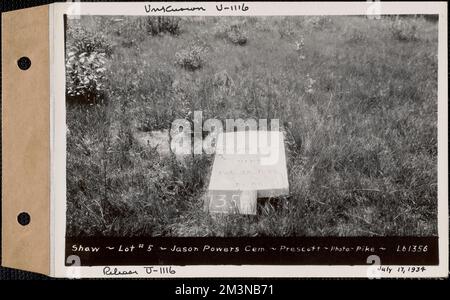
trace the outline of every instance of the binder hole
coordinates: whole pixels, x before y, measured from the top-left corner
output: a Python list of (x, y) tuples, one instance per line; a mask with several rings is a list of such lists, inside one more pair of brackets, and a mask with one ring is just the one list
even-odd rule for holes
[(31, 219), (29, 214), (25, 212), (21, 212), (18, 216), (17, 219), (19, 224), (23, 226), (25, 226), (29, 224)]
[(31, 60), (27, 57), (22, 57), (17, 61), (18, 67), (22, 70), (26, 70), (30, 68), (31, 64)]

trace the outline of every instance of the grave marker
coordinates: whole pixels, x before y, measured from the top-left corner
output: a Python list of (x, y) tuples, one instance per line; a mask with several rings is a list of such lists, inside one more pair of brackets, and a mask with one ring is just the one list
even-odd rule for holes
[(277, 131), (238, 131), (218, 134), (216, 152), (208, 190), (208, 208), (210, 212), (256, 214), (256, 204), (257, 198), (274, 197), (288, 195), (289, 191), (283, 133)]

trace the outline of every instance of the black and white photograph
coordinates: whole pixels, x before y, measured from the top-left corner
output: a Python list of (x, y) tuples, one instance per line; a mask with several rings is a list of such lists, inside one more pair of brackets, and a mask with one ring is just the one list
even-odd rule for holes
[(2, 195), (0, 211), (0, 278), (81, 279), (156, 279), (157, 287), (172, 295), (281, 295), (283, 279), (298, 290), (298, 279), (362, 279), (447, 278), (449, 257), (448, 213), (448, 19), (446, 2), (390, 2), (370, 1), (348, 2), (86, 2), (72, 1), (53, 3), (43, 0), (42, 5), (15, 2), (2, 7), (2, 84)]
[[(237, 17), (195, 16), (68, 16), (65, 21), (67, 188), (67, 237), (247, 237), (346, 236), (437, 236), (437, 125), (438, 15), (383, 15), (378, 17), (317, 15), (313, 16), (259, 16)], [(269, 134), (270, 148), (278, 153), (273, 164), (262, 165), (261, 154), (233, 153), (222, 154), (217, 151), (223, 140), (241, 138), (255, 146), (261, 134)]]
[[(2, 13), (2, 219), (1, 266), (60, 278), (248, 279), (317, 278), (435, 278), (448, 276), (448, 77), (447, 4), (442, 2), (178, 2), (56, 3)], [(261, 294), (262, 285), (201, 282), (191, 285), (184, 281), (171, 290), (176, 294)]]

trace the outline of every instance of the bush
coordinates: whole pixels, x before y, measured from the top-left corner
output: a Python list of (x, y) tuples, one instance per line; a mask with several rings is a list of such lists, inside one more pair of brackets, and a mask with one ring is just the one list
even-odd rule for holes
[(102, 94), (104, 81), (105, 79), (104, 73), (106, 70), (104, 66), (106, 61), (106, 54), (104, 53), (93, 52), (89, 54), (85, 52), (78, 54), (75, 52), (69, 52), (67, 56), (66, 69), (66, 94), (71, 97), (81, 98), (89, 102), (95, 101), (98, 96)]
[(101, 34), (93, 33), (79, 27), (70, 27), (67, 33), (66, 56), (66, 94), (70, 97), (74, 97), (86, 102), (91, 102), (96, 100), (99, 96), (103, 94), (103, 86), (105, 78), (104, 74), (106, 70), (105, 65), (108, 57), (112, 54), (111, 45)]
[(217, 25), (215, 29), (215, 35), (217, 38), (221, 38), (226, 40), (234, 44), (241, 45), (245, 45), (247, 42), (247, 35), (245, 31), (243, 29), (243, 25), (239, 23), (235, 22), (236, 23), (228, 24), (222, 23)]
[(234, 44), (243, 45), (245, 45), (247, 42), (247, 37), (246, 35), (239, 26), (232, 26), (230, 30), (228, 32), (228, 40)]
[(180, 18), (178, 17), (173, 17), (163, 16), (153, 17), (153, 16), (147, 18), (147, 31), (151, 33), (153, 35), (158, 35), (164, 33), (168, 33), (174, 35), (175, 35), (179, 34), (180, 30)]
[(90, 54), (94, 52), (105, 53), (109, 57), (112, 53), (112, 47), (110, 41), (105, 38), (103, 34), (91, 32), (81, 27), (73, 26), (68, 28), (66, 37), (67, 37), (66, 51), (71, 52), (75, 52), (75, 54), (79, 54), (84, 53)]
[(392, 23), (390, 30), (392, 35), (394, 39), (405, 42), (418, 40), (417, 28), (415, 24), (411, 24), (406, 20), (400, 19)]
[(198, 45), (193, 45), (186, 49), (179, 51), (175, 54), (176, 64), (188, 70), (193, 71), (201, 68), (205, 62), (204, 57), (206, 50), (205, 48)]

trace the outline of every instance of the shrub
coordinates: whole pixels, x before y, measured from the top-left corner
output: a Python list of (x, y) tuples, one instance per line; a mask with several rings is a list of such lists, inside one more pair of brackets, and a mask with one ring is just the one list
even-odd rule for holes
[(175, 54), (176, 64), (188, 70), (193, 71), (201, 68), (205, 62), (204, 57), (206, 50), (205, 48), (198, 45), (194, 45), (187, 48), (179, 51)]
[(180, 30), (180, 18), (178, 17), (160, 16), (155, 17), (153, 16), (147, 18), (147, 31), (151, 33), (153, 35), (158, 35), (163, 33), (167, 33), (175, 35), (179, 34)]
[(89, 54), (85, 52), (78, 54), (75, 52), (69, 52), (67, 56), (66, 67), (66, 94), (71, 97), (75, 97), (84, 99), (89, 102), (95, 101), (98, 96), (102, 94), (105, 77), (104, 74), (106, 70), (104, 66), (106, 61), (106, 54), (104, 53), (93, 52)]
[(66, 37), (67, 39), (66, 50), (70, 52), (75, 52), (75, 54), (79, 54), (84, 53), (90, 54), (94, 52), (105, 53), (109, 57), (112, 53), (112, 49), (110, 41), (106, 39), (102, 33), (96, 33), (88, 31), (81, 27), (73, 26), (68, 28)]
[(396, 20), (398, 21), (393, 22), (390, 28), (391, 33), (394, 39), (405, 42), (418, 40), (417, 28), (416, 25), (412, 24), (406, 20), (400, 19)]
[(228, 32), (228, 40), (234, 44), (243, 45), (245, 45), (247, 42), (247, 37), (246, 33), (242, 31), (242, 29), (238, 26), (232, 26), (230, 30)]
[(100, 34), (90, 32), (84, 29), (77, 27), (70, 27), (67, 33), (66, 60), (66, 94), (70, 97), (74, 97), (82, 100), (86, 102), (91, 102), (96, 100), (99, 96), (103, 94), (104, 74), (106, 70), (105, 66), (107, 59), (112, 52), (110, 43)]
[(215, 29), (215, 35), (217, 38), (221, 38), (226, 40), (234, 44), (239, 45), (245, 45), (247, 42), (247, 35), (243, 28), (243, 24), (236, 22), (235, 22), (231, 24), (222, 23), (218, 24)]

